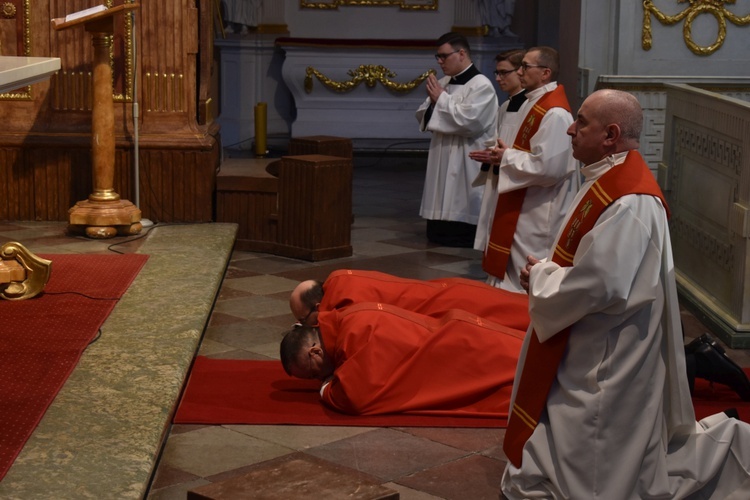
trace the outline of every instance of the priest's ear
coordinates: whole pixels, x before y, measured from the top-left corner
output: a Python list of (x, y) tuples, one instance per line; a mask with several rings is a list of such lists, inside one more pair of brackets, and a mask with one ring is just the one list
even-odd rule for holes
[(606, 134), (604, 142), (605, 146), (611, 145), (615, 145), (619, 143), (621, 136), (621, 129), (619, 125), (615, 123), (613, 123), (606, 126), (605, 127)]
[(312, 357), (313, 356), (323, 357), (323, 350), (319, 344), (315, 343), (309, 348), (308, 353), (308, 355)]

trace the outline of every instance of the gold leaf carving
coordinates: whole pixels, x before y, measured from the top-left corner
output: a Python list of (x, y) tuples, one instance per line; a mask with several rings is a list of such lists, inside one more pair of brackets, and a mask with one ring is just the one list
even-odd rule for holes
[(397, 74), (382, 65), (360, 65), (356, 70), (349, 70), (347, 74), (352, 77), (349, 81), (339, 82), (332, 80), (324, 75), (319, 71), (312, 67), (307, 67), (304, 87), (307, 93), (311, 93), (313, 88), (313, 76), (317, 77), (317, 79), (327, 87), (338, 92), (346, 92), (354, 89), (363, 82), (371, 89), (378, 82), (390, 90), (404, 93), (412, 91), (422, 83), (430, 74), (436, 73), (431, 69), (423, 73), (418, 77), (410, 82), (404, 83), (398, 83), (391, 80)]
[[(642, 37), (642, 48), (649, 51), (652, 46), (651, 19), (652, 14), (662, 25), (673, 25), (684, 20), (683, 31), (683, 37), (688, 48), (697, 55), (710, 55), (722, 46), (726, 38), (726, 24), (727, 20), (738, 26), (750, 25), (750, 14), (740, 17), (727, 9), (725, 4), (734, 4), (736, 0), (677, 0), (678, 4), (688, 2), (690, 6), (673, 16), (667, 15), (662, 12), (654, 5), (653, 0), (643, 0), (644, 15)], [(716, 20), (718, 25), (716, 41), (708, 46), (700, 46), (693, 41), (692, 34), (692, 25), (695, 19), (702, 14), (711, 14)]]

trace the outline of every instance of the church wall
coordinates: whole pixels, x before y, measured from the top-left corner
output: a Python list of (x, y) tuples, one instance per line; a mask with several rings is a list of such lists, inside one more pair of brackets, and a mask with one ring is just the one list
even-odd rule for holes
[[(436, 10), (402, 10), (398, 6), (340, 5), (335, 9), (301, 9), (299, 0), (286, 0), (281, 10), (276, 3), (273, 12), (269, 12), (265, 1), (257, 30), (242, 36), (232, 35), (215, 41), (220, 51), (222, 102), (218, 122), (222, 125), (223, 144), (242, 149), (253, 149), (255, 130), (253, 107), (260, 101), (269, 102), (267, 128), (271, 142), (276, 138), (283, 143), (291, 136), (318, 134), (346, 136), (355, 140), (355, 148), (364, 141), (386, 141), (403, 140), (427, 142), (430, 135), (419, 132), (414, 112), (426, 95), (422, 84), (406, 90), (394, 91), (384, 87), (382, 81), (375, 81), (373, 85), (362, 83), (347, 91), (335, 90), (313, 77), (312, 89), (306, 88), (306, 69), (311, 68), (340, 88), (347, 85), (361, 66), (393, 71), (396, 76), (382, 76), (394, 83), (412, 85), (425, 71), (433, 70), (442, 76), (433, 56), (435, 49), (433, 43), (441, 34), (455, 29), (466, 34), (472, 46), (474, 60), (480, 71), (491, 77), (494, 66), (494, 56), (500, 51), (522, 46), (517, 36), (482, 36), (482, 27), (477, 0), (440, 1)], [(267, 33), (268, 28), (278, 29), (279, 23), (287, 29), (275, 36), (293, 43), (273, 43), (274, 36)], [(340, 47), (317, 43), (322, 39), (341, 41)], [(376, 40), (396, 41), (401, 45), (379, 46)], [(356, 48), (364, 40), (373, 40), (372, 46)], [(425, 1), (404, 0), (404, 4), (430, 3)], [(354, 46), (346, 47), (346, 40), (355, 41)]]
[[(660, 75), (678, 76), (688, 80), (692, 77), (725, 77), (750, 76), (750, 54), (747, 50), (747, 41), (750, 34), (750, 7), (745, 4), (707, 5), (679, 3), (675, 0), (655, 0), (651, 2), (622, 2), (614, 0), (581, 0), (581, 20), (579, 62), (584, 88), (587, 93), (593, 90), (600, 75), (620, 75), (656, 77)], [(657, 19), (662, 15), (685, 18), (670, 25), (664, 24)], [(733, 14), (744, 19), (745, 26), (738, 26), (729, 19)], [(726, 35), (721, 38), (719, 19), (726, 25)], [(649, 41), (650, 48), (644, 47), (644, 41)], [(651, 4), (654, 10), (645, 10)], [(686, 33), (687, 28), (691, 32), (689, 37)]]
[(286, 20), (292, 37), (313, 38), (394, 39), (404, 38), (413, 39), (433, 39), (446, 32), (451, 30), (454, 20), (456, 2), (439, 0), (437, 10), (404, 10), (396, 6), (340, 6), (336, 9), (301, 9), (299, 0), (284, 0), (286, 5)]

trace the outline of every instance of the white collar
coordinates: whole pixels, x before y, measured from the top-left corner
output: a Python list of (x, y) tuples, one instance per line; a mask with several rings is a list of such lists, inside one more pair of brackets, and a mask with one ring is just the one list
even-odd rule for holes
[(586, 180), (599, 177), (616, 165), (623, 163), (629, 151), (626, 151), (618, 153), (608, 156), (599, 161), (581, 168), (581, 172), (584, 176)]
[(547, 84), (539, 88), (535, 89), (531, 91), (527, 91), (527, 97), (530, 101), (545, 94), (556, 89), (557, 87), (557, 82), (555, 81)]

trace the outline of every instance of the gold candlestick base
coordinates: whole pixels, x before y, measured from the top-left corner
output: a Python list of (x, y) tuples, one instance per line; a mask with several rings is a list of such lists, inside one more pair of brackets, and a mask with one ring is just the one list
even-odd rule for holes
[(142, 229), (141, 218), (141, 212), (132, 202), (125, 200), (119, 200), (107, 202), (100, 202), (88, 200), (80, 201), (69, 210), (69, 222), (68, 231), (72, 234), (78, 234), (97, 239), (105, 239), (119, 235), (123, 236), (139, 234)]

